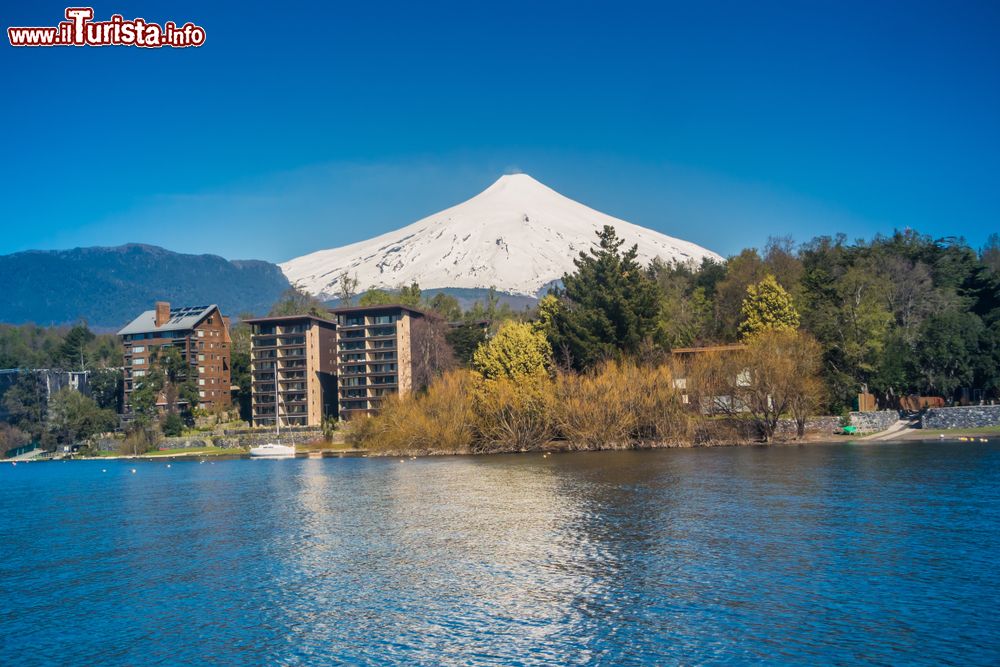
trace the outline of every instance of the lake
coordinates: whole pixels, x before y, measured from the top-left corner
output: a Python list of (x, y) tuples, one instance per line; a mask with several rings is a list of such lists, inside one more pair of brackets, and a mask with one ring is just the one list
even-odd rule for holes
[(999, 664), (1000, 649), (1000, 442), (982, 443), (844, 444), (444, 458), (284, 460), (60, 462), (0, 467), (0, 664), (13, 665), (607, 664), (612, 665), (724, 663), (855, 664)]

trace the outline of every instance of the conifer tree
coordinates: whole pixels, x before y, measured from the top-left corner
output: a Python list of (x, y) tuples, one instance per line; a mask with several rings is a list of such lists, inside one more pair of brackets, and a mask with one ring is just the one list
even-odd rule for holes
[(598, 234), (599, 246), (582, 253), (574, 261), (576, 272), (563, 275), (563, 288), (557, 291), (561, 306), (556, 310), (551, 340), (557, 359), (567, 361), (576, 369), (586, 369), (604, 359), (638, 352), (644, 340), (651, 339), (657, 326), (660, 304), (659, 293), (655, 282), (637, 261), (638, 248), (634, 245), (622, 253), (624, 241), (618, 237), (614, 228), (606, 225)]

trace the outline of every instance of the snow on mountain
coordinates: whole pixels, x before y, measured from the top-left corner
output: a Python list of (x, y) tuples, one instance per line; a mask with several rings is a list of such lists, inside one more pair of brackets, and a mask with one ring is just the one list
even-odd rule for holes
[(423, 288), (490, 288), (515, 294), (535, 295), (542, 287), (574, 270), (573, 259), (596, 243), (596, 232), (611, 224), (628, 245), (638, 244), (639, 261), (645, 264), (657, 256), (667, 260), (700, 262), (703, 257), (722, 258), (703, 247), (606, 215), (559, 194), (526, 174), (505, 175), (485, 190), (469, 200), (391, 232), (347, 246), (314, 252), (279, 265), (291, 283), (319, 297), (335, 297), (342, 273), (358, 277), (360, 290), (379, 288), (394, 289), (415, 281)]

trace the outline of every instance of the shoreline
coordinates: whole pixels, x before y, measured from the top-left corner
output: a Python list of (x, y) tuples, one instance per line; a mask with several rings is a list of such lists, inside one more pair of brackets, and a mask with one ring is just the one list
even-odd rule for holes
[[(348, 449), (326, 449), (296, 452), (295, 459), (358, 458), (401, 458), (405, 459), (456, 456), (488, 456), (510, 454), (565, 454), (583, 452), (602, 452), (735, 447), (780, 447), (839, 444), (868, 445), (921, 442), (952, 442), (975, 443), (989, 442), (1000, 437), (1000, 427), (994, 428), (923, 432), (919, 429), (893, 433), (893, 437), (878, 440), (879, 433), (835, 439), (824, 436), (799, 440), (782, 440), (769, 443), (757, 442), (696, 443), (644, 443), (636, 446), (584, 448), (554, 446), (528, 450), (509, 450), (490, 452), (456, 451), (381, 451), (352, 448)], [(214, 452), (203, 452), (158, 454), (154, 453), (136, 455), (80, 456), (53, 457), (20, 460), (8, 459), (0, 461), (7, 464), (79, 461), (178, 461), (201, 459), (224, 460), (253, 459), (246, 450), (220, 451)]]

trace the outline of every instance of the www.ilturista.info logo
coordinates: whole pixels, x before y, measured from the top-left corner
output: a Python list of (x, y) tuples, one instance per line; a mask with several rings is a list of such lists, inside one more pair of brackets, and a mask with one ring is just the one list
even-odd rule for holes
[(162, 26), (155, 23), (148, 23), (142, 18), (126, 20), (119, 14), (112, 15), (108, 21), (93, 21), (94, 11), (89, 7), (70, 7), (65, 10), (66, 21), (62, 21), (55, 27), (11, 27), (7, 29), (10, 45), (17, 47), (87, 46), (134, 46), (146, 48), (175, 47), (199, 47), (206, 41), (205, 29), (190, 22), (178, 27), (174, 21), (168, 21)]

